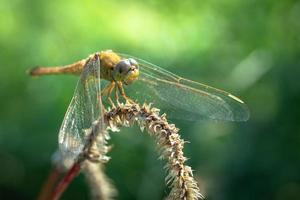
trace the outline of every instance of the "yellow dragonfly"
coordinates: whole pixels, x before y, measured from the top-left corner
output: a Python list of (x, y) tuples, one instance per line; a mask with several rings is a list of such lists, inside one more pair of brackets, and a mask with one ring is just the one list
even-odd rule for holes
[[(206, 119), (234, 121), (246, 121), (249, 117), (249, 112), (247, 107), (244, 102), (237, 97), (227, 92), (193, 81), (183, 78), (155, 65), (143, 60), (129, 55), (116, 53), (110, 50), (106, 50), (91, 55), (87, 58), (66, 66), (46, 67), (37, 67), (30, 70), (30, 75), (35, 76), (53, 74), (72, 74), (80, 76), (75, 92), (67, 111), (60, 129), (59, 136), (59, 146), (62, 154), (68, 157), (76, 157), (82, 150), (86, 141), (85, 131), (89, 129), (94, 122), (103, 114), (102, 107), (103, 101), (102, 97), (107, 97), (108, 102), (112, 107), (121, 98), (130, 103), (135, 102), (131, 99), (142, 101), (146, 100), (156, 105), (162, 105), (181, 118), (196, 120)], [(101, 90), (101, 86), (105, 83), (101, 80), (106, 80), (106, 85)]]

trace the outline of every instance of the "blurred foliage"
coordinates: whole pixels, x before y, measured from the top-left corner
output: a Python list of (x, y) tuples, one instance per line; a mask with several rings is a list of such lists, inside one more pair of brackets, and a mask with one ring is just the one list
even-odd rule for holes
[[(148, 60), (182, 76), (228, 90), (242, 97), (247, 103), (251, 111), (251, 118), (247, 123), (209, 122), (189, 122), (173, 120), (181, 130), (182, 136), (192, 143), (186, 145), (185, 152), (203, 191), (209, 199), (300, 199), (300, 121), (300, 2), (295, 0), (277, 1), (273, 0), (257, 1), (216, 0), (202, 1), (192, 0), (182, 1), (176, 0), (170, 1), (148, 0), (103, 1), (99, 0), (76, 1), (1, 0), (0, 5), (0, 88), (1, 92), (0, 133), (0, 199), (35, 199), (51, 167), (50, 159), (57, 146), (57, 133), (75, 86), (77, 77), (55, 76), (32, 78), (25, 74), (26, 70), (35, 65), (59, 65), (71, 63), (99, 50), (108, 49), (126, 53)], [(119, 199), (161, 199), (167, 192), (164, 182), (163, 162), (158, 160), (153, 141), (137, 129), (123, 129), (119, 134), (114, 134), (111, 142), (115, 145), (110, 155), (112, 159), (107, 165), (107, 173), (113, 180), (119, 191)], [(79, 176), (70, 186), (62, 199), (87, 199), (89, 194), (83, 178)]]

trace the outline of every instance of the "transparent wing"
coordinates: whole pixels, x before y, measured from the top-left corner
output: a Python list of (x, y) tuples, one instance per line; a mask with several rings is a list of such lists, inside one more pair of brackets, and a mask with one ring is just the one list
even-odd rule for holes
[(100, 62), (98, 54), (93, 55), (95, 56), (89, 58), (85, 65), (78, 82), (73, 97), (66, 113), (62, 124), (59, 133), (59, 147), (63, 157), (67, 159), (74, 159), (77, 155), (81, 153), (87, 139), (87, 134), (91, 128), (94, 121), (99, 119), (102, 114), (101, 107), (101, 96), (100, 73)]
[[(177, 113), (175, 117), (176, 117), (192, 120), (211, 119), (216, 120), (241, 121), (246, 121), (249, 117), (249, 112), (247, 107), (243, 101), (231, 94), (227, 92), (196, 82), (183, 78), (148, 62), (128, 55), (121, 54), (122, 56), (136, 59), (140, 67), (140, 76), (138, 81), (133, 83), (132, 85), (136, 84), (143, 88), (141, 93), (137, 96), (137, 100), (139, 97), (148, 98), (154, 103), (165, 107), (172, 113)], [(157, 101), (158, 98), (163, 101)], [(156, 99), (153, 98), (154, 95)]]

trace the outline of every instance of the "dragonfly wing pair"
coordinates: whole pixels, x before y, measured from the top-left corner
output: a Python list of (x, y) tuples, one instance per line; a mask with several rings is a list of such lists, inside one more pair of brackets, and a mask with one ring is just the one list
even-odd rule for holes
[[(143, 91), (142, 93), (134, 92), (138, 94), (136, 98), (146, 98), (148, 91), (149, 93), (149, 99), (146, 99), (154, 102), (156, 106), (160, 104), (170, 110), (173, 117), (190, 120), (204, 120), (206, 119), (232, 121), (246, 121), (249, 117), (249, 112), (247, 107), (243, 101), (231, 94), (221, 90), (196, 82), (178, 76), (166, 70), (141, 59), (133, 57), (139, 63), (140, 76), (138, 81), (134, 82), (132, 85), (137, 84), (144, 89), (135, 89)], [(125, 57), (131, 57), (133, 56), (121, 54)]]
[(102, 116), (101, 97), (100, 72), (100, 61), (99, 56), (100, 55), (96, 54), (88, 59), (84, 67), (79, 80), (76, 87), (73, 97), (66, 113), (62, 124), (59, 133), (59, 147), (62, 154), (63, 158), (74, 159), (81, 153), (83, 149), (87, 139), (87, 133), (91, 133), (90, 132), (93, 123), (97, 120), (104, 120), (100, 117)]

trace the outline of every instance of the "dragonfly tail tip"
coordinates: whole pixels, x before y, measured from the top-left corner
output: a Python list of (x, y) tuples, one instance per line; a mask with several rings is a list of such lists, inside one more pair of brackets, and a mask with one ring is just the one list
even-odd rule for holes
[(37, 67), (34, 67), (26, 71), (27, 74), (31, 76), (38, 76), (39, 74), (40, 69), (39, 71), (40, 67), (39, 66), (35, 66)]

